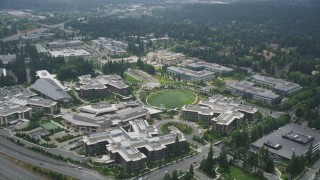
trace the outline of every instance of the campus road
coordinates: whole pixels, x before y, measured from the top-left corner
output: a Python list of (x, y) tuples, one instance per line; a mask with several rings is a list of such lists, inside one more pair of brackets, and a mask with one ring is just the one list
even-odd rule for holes
[(0, 177), (8, 180), (41, 180), (44, 178), (42, 177), (37, 175), (27, 170), (22, 168), (10, 161), (0, 156)]
[[(187, 158), (183, 160), (180, 160), (169, 165), (156, 170), (152, 172), (151, 173), (141, 177), (141, 179), (156, 180), (162, 180), (164, 177), (166, 172), (170, 174), (175, 170), (179, 171), (186, 172), (189, 170), (191, 163), (195, 167), (199, 166), (202, 160), (207, 156), (209, 149), (210, 144), (206, 144), (208, 145), (202, 147), (197, 150), (198, 152), (197, 154), (191, 157)], [(215, 157), (219, 156), (219, 155), (221, 151), (219, 148), (215, 147), (213, 147), (214, 155)]]
[(101, 175), (96, 172), (84, 168), (80, 168), (74, 165), (60, 161), (55, 160), (19, 146), (13, 143), (2, 137), (0, 137), (0, 152), (17, 160), (25, 162), (29, 164), (60, 173), (69, 176), (79, 179), (88, 180), (94, 180), (107, 179), (106, 177), (102, 177)]

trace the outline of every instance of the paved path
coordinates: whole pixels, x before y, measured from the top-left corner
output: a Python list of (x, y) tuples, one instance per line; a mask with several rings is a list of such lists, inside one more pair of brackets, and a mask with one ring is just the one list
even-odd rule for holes
[[(201, 162), (207, 155), (209, 150), (209, 146), (211, 145), (207, 145), (200, 148), (199, 147), (198, 152), (197, 154), (193, 156), (180, 161), (174, 162), (173, 163), (169, 165), (156, 170), (140, 178), (143, 178), (141, 179), (154, 180), (162, 180), (164, 177), (166, 170), (171, 175), (174, 170), (185, 172), (187, 172), (189, 169), (191, 164), (193, 164), (194, 167), (197, 167)], [(219, 156), (221, 150), (215, 147), (213, 147), (214, 153), (214, 157)]]

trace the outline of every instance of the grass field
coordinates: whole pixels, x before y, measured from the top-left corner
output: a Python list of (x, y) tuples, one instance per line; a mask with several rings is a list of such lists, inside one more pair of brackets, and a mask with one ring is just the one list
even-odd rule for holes
[(42, 127), (48, 130), (55, 129), (59, 128), (58, 127), (58, 126), (49, 121), (50, 122), (46, 122), (42, 124), (41, 123), (41, 127)]
[(160, 91), (150, 95), (147, 99), (147, 101), (150, 105), (162, 108), (171, 109), (176, 108), (180, 108), (184, 105), (188, 104), (192, 104), (196, 99), (196, 97), (192, 92), (181, 90), (163, 90), (165, 91)]
[(223, 175), (224, 178), (228, 180), (258, 180), (260, 179), (256, 176), (254, 176), (237, 167), (233, 166), (230, 166), (230, 171), (227, 175)]

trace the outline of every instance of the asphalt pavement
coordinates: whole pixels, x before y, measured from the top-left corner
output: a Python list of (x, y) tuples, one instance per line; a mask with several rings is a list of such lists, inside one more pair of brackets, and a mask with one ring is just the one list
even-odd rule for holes
[(27, 170), (22, 168), (10, 161), (0, 156), (0, 179), (13, 180), (41, 180), (44, 178), (42, 177), (37, 175)]
[(17, 160), (25, 162), (29, 164), (53, 171), (69, 176), (79, 179), (90, 180), (108, 179), (105, 177), (103, 177), (99, 174), (97, 172), (74, 165), (60, 161), (58, 161), (34, 152), (24, 148), (16, 145), (9, 141), (1, 137), (0, 138), (0, 149), (1, 153), (6, 154), (6, 155), (16, 159)]
[[(161, 180), (164, 178), (165, 174), (165, 172), (168, 172), (170, 174), (175, 170), (179, 171), (186, 172), (189, 170), (191, 163), (195, 167), (199, 166), (202, 160), (207, 156), (209, 149), (210, 144), (207, 145), (202, 147), (198, 149), (198, 153), (195, 155), (185, 159), (174, 162), (171, 164), (167, 166), (165, 166), (150, 173), (142, 177), (141, 178), (141, 179), (156, 180)], [(216, 147), (213, 147), (215, 157), (219, 156), (221, 150)]]

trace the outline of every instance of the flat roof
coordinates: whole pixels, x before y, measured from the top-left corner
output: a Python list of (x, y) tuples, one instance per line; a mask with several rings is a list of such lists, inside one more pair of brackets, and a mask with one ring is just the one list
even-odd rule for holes
[(282, 79), (278, 79), (270, 77), (259, 75), (254, 75), (251, 77), (255, 80), (263, 82), (274, 85), (274, 88), (281, 90), (288, 91), (297, 89), (301, 89), (302, 87), (298, 84), (292, 82), (286, 81)]
[[(320, 143), (320, 134), (318, 131), (303, 127), (299, 125), (293, 124), (288, 124), (284, 126), (269, 134), (253, 143), (251, 144), (255, 147), (261, 148), (261, 147), (265, 146), (264, 143), (268, 142), (272, 142), (272, 143), (281, 145), (282, 146), (279, 150), (270, 148), (268, 149), (270, 152), (286, 159), (291, 159), (293, 153), (294, 151), (296, 155), (300, 156), (307, 152), (311, 142), (314, 146)], [(282, 137), (287, 135), (292, 136), (293, 139), (287, 138)], [(306, 143), (300, 143), (296, 141), (300, 139)]]
[(92, 54), (87, 51), (83, 49), (63, 49), (65, 50), (55, 51), (50, 51), (49, 53), (54, 57), (63, 57), (80, 56), (92, 56), (90, 55)]
[(199, 62), (195, 62), (190, 64), (187, 64), (187, 67), (196, 68), (205, 68), (209, 70), (217, 71), (222, 72), (232, 72), (233, 70), (234, 69), (223, 66), (220, 65), (215, 63), (211, 63), (200, 61)]
[(182, 74), (193, 77), (197, 77), (201, 78), (199, 77), (213, 76), (214, 74), (213, 72), (205, 70), (199, 71), (195, 71), (188, 69), (180, 67), (177, 67), (171, 66), (167, 68), (167, 69), (176, 73)]

